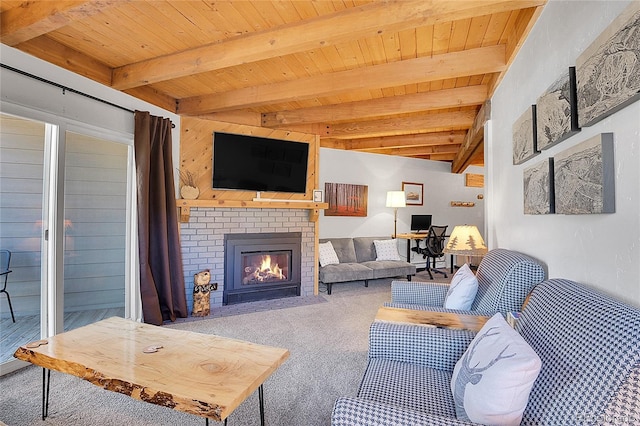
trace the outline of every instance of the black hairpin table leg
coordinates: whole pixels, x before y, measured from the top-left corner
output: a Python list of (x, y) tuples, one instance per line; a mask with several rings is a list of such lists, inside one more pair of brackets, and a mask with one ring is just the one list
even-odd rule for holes
[(48, 415), (49, 394), (51, 370), (43, 368), (43, 377), (42, 400), (42, 420), (45, 420)]

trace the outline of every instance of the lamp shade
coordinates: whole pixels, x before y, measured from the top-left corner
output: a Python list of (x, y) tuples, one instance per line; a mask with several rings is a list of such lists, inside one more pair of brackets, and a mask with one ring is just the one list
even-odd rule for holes
[(488, 250), (482, 237), (477, 227), (473, 225), (460, 225), (454, 227), (444, 251), (446, 253), (458, 255), (475, 256), (486, 254)]
[(405, 191), (387, 191), (386, 207), (392, 207), (396, 208), (401, 207), (406, 207), (405, 196)]

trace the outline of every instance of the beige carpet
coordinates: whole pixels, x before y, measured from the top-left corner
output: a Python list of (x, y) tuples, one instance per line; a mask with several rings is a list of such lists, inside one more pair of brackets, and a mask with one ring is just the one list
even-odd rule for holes
[[(245, 314), (176, 323), (167, 327), (230, 337), (289, 349), (290, 357), (264, 384), (266, 425), (325, 426), (329, 424), (332, 407), (336, 398), (343, 395), (355, 395), (367, 362), (368, 329), (379, 307), (390, 298), (390, 280), (375, 280), (366, 289), (361, 282), (333, 285), (332, 294), (320, 293), (320, 302)], [(205, 419), (131, 399), (126, 396), (103, 390), (83, 380), (61, 373), (52, 372), (49, 416), (44, 424), (41, 419), (41, 400), (42, 368), (32, 366), (0, 378), (0, 420), (10, 426), (45, 425), (205, 425)], [(228, 419), (229, 426), (259, 425), (258, 396), (254, 393)], [(415, 280), (430, 281), (425, 273), (419, 273)], [(438, 275), (434, 281), (449, 281), (445, 279)]]

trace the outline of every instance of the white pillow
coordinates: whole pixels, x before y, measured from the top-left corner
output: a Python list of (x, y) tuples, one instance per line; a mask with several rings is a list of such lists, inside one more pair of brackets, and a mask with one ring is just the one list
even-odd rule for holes
[(402, 260), (398, 253), (396, 240), (374, 240), (374, 242), (377, 258), (376, 256), (376, 261), (389, 260)]
[(470, 309), (476, 296), (478, 287), (478, 282), (476, 277), (467, 264), (466, 263), (453, 275), (444, 303), (444, 308), (451, 309), (466, 310)]
[(324, 267), (324, 266), (332, 264), (339, 264), (339, 260), (331, 242), (332, 241), (327, 241), (327, 242), (319, 244), (319, 258), (320, 266)]
[(497, 313), (486, 323), (474, 338), (460, 360), (456, 363), (451, 380), (451, 388), (456, 406), (457, 419), (490, 425), (519, 425), (528, 401), (530, 392), (541, 368), (541, 360), (524, 339), (508, 325), (500, 313)]

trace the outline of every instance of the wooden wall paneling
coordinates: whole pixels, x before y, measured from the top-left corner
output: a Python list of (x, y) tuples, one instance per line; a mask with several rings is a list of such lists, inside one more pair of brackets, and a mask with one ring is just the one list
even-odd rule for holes
[(260, 197), (282, 200), (305, 200), (312, 201), (312, 190), (317, 187), (318, 165), (316, 155), (319, 143), (316, 135), (223, 122), (190, 117), (182, 117), (181, 124), (180, 171), (192, 173), (200, 191), (199, 200), (217, 200), (250, 201), (257, 196), (255, 191), (226, 190), (216, 190), (212, 189), (213, 135), (215, 131), (241, 134), (310, 143), (307, 177), (306, 194), (299, 194), (268, 192), (262, 192)]

